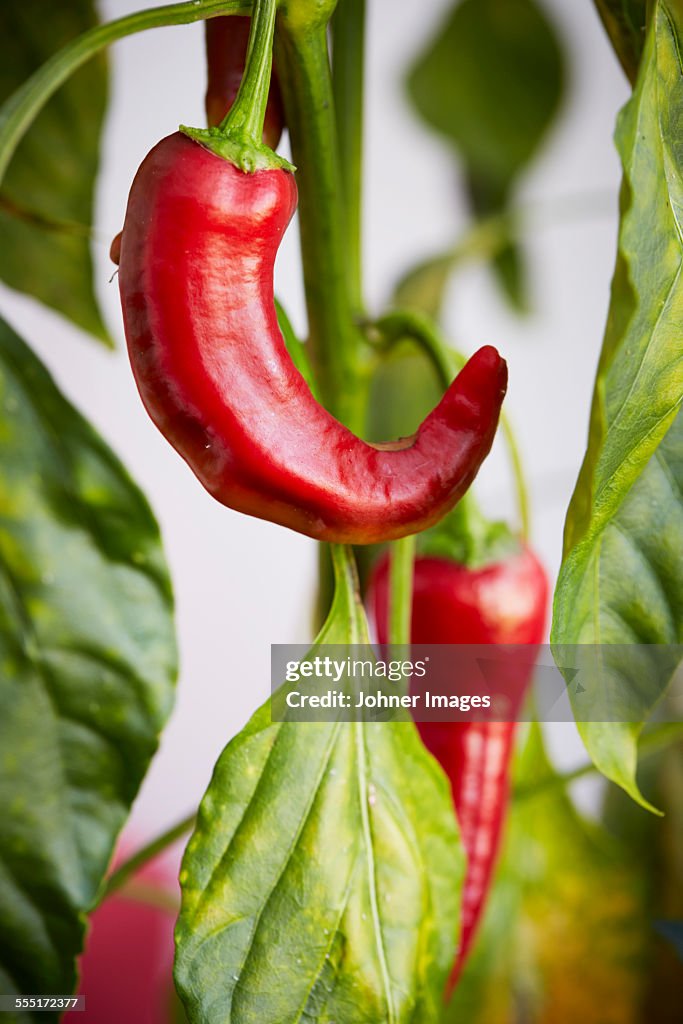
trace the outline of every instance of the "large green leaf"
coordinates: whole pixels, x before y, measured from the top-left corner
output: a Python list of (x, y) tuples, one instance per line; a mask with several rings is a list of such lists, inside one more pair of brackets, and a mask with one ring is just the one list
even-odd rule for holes
[[(454, 953), (463, 863), (447, 782), (421, 744), (413, 723), (273, 722), (267, 703), (223, 752), (200, 809), (197, 827), (188, 847), (181, 872), (183, 902), (177, 929), (176, 981), (192, 1022), (246, 1024), (312, 1022), (367, 1024), (436, 1021), (443, 987)], [(365, 643), (364, 623), (348, 570), (342, 571), (337, 552), (335, 597), (329, 620), (315, 644)]]
[[(448, 140), (463, 159), (467, 185), (474, 212), (481, 216), (500, 211), (508, 204), (514, 183), (533, 158), (558, 109), (563, 90), (564, 61), (559, 39), (540, 6), (533, 0), (463, 0), (457, 3), (410, 73), (408, 84), (413, 101), (422, 118)], [(511, 243), (496, 256), (495, 263), (500, 280), (511, 299), (519, 306), (524, 306), (524, 283), (520, 252)]]
[[(683, 141), (679, 127), (683, 116), (683, 76), (680, 57), (683, 10), (657, 2), (636, 91), (618, 119), (617, 141), (624, 168), (618, 260), (612, 287), (611, 305), (594, 395), (587, 452), (567, 516), (564, 559), (555, 596), (553, 639), (557, 644), (675, 644), (683, 640), (683, 421), (679, 413), (683, 396), (683, 283), (682, 279)], [(623, 695), (624, 721), (592, 722), (580, 727), (589, 752), (602, 771), (638, 798), (635, 776), (637, 738), (643, 721), (662, 695), (670, 676), (660, 661), (659, 672), (649, 674), (646, 692), (639, 697), (641, 718), (633, 718), (634, 677), (627, 669), (610, 667), (601, 685)]]
[(43, 366), (9, 327), (0, 320), (0, 819), (0, 993), (68, 993), (75, 983), (75, 956), (83, 945), (84, 913), (93, 905), (116, 838), (146, 770), (171, 707), (176, 667), (171, 591), (156, 525), (145, 499), (108, 448), (57, 389)]
[[(95, 181), (98, 169), (100, 133), (107, 100), (107, 68), (104, 56), (100, 54), (66, 82), (44, 109), (20, 145), (0, 189), (0, 278), (14, 288), (29, 294), (51, 306), (103, 341), (110, 342), (95, 299), (90, 241)], [(96, 24), (94, 0), (71, 0), (67, 3), (47, 3), (43, 0), (23, 0), (0, 5), (0, 103), (15, 91), (30, 74), (67, 41)]]
[[(648, 887), (637, 857), (608, 835), (604, 829), (586, 822), (577, 812), (546, 759), (539, 727), (533, 725), (516, 773), (518, 793), (513, 799), (505, 846), (479, 937), (445, 1016), (444, 1024), (571, 1024), (636, 1024), (646, 984), (650, 941), (647, 924)], [(656, 820), (634, 806), (641, 818)]]
[(596, 6), (617, 55), (627, 76), (633, 85), (636, 81), (639, 63), (645, 41), (646, 27), (647, 0), (595, 0)]

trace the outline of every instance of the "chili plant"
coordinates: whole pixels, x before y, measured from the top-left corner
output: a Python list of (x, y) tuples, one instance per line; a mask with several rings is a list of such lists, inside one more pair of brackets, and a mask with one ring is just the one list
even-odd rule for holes
[[(330, 644), (382, 658), (383, 650), (411, 655), (411, 645), (519, 645), (507, 691), (507, 721), (412, 721), (410, 716), (302, 720), (276, 713), (276, 692), (226, 744), (199, 808), (111, 869), (114, 849), (172, 709), (177, 667), (172, 590), (157, 523), (146, 499), (104, 440), (65, 396), (28, 343), (0, 319), (0, 1009), (17, 1022), (58, 1018), (78, 990), (78, 957), (87, 978), (102, 978), (103, 935), (133, 901), (129, 927), (132, 951), (137, 900), (147, 904), (139, 936), (175, 919), (174, 1004), (169, 977), (163, 1000), (133, 1004), (146, 982), (130, 984), (130, 1011), (100, 995), (84, 1008), (210, 1024), (485, 1022), (680, 1020), (680, 722), (649, 720), (668, 700), (683, 641), (683, 9), (678, 0), (595, 0), (598, 15), (633, 92), (617, 118), (616, 141), (623, 171), (613, 283), (583, 460), (565, 520), (563, 561), (555, 583), (551, 641), (590, 761), (565, 777), (552, 766), (538, 722), (516, 728), (532, 679), (533, 659), (545, 635), (550, 583), (530, 541), (530, 504), (519, 444), (504, 406), (508, 383), (505, 344), (481, 346), (466, 360), (446, 339), (442, 321), (450, 279), (471, 258), (483, 259), (514, 316), (532, 306), (519, 188), (560, 111), (569, 69), (561, 35), (541, 0), (458, 0), (405, 73), (412, 113), (455, 154), (470, 230), (444, 250), (418, 259), (397, 282), (385, 309), (367, 303), (362, 261), (365, 0), (192, 0), (137, 12), (100, 24), (91, 0), (46, 6), (40, 0), (4, 3), (0, 68), (0, 279), (46, 305), (105, 345), (115, 344), (99, 310), (91, 248), (100, 133), (106, 105), (107, 49), (127, 35), (205, 22), (207, 74), (196, 86), (209, 127), (184, 125), (156, 141), (125, 196), (118, 196), (123, 228), (111, 243), (130, 369), (150, 419), (203, 485), (207, 500), (313, 538), (320, 546), (314, 641), (301, 663), (314, 664)], [(491, 521), (471, 487), (499, 430), (517, 506), (516, 522)], [(291, 297), (274, 295), (275, 256), (296, 210), (307, 326), (297, 333), (286, 312)], [(190, 832), (180, 871), (181, 906), (170, 892), (137, 876), (141, 867)], [(575, 808), (566, 787), (582, 775), (602, 773), (609, 783), (589, 826)], [(575, 685), (567, 650), (596, 650), (589, 687)], [(365, 604), (380, 648), (373, 653)]]

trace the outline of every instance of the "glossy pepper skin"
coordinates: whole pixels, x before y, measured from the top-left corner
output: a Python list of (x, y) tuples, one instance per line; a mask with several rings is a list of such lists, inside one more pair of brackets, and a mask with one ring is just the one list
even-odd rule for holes
[(144, 160), (132, 185), (122, 237), (119, 280), (129, 355), (141, 397), (152, 419), (214, 497), (233, 509), (278, 523), (320, 540), (361, 545), (408, 534), (434, 523), (463, 495), (491, 447), (506, 386), (506, 364), (491, 346), (475, 354), (413, 437), (385, 446), (366, 444), (319, 406), (288, 354), (277, 321), (273, 295), (273, 268), (277, 250), (297, 203), (294, 175), (281, 169), (245, 173), (178, 132), (161, 141)]
[[(442, 558), (418, 557), (415, 562), (411, 639), (415, 644), (539, 644), (544, 640), (549, 589), (546, 573), (536, 557), (527, 545), (503, 560), (475, 569)], [(516, 722), (424, 722), (416, 724), (426, 747), (440, 763), (450, 781), (453, 799), (468, 860), (463, 896), (460, 944), (449, 984), (452, 990), (466, 961), (485, 904), (500, 843), (508, 799), (510, 766), (516, 727)], [(389, 565), (386, 557), (378, 563), (371, 578), (368, 593), (369, 606), (381, 644), (388, 640)], [(524, 661), (500, 671), (506, 676), (495, 682), (510, 694), (513, 713), (517, 713), (531, 678), (527, 665), (534, 660), (525, 656)]]
[[(205, 35), (207, 66), (207, 87), (205, 102), (208, 125), (213, 126), (219, 125), (231, 107), (237, 95), (244, 71), (251, 21), (247, 16), (220, 16), (205, 20)], [(271, 79), (263, 132), (263, 142), (274, 150), (281, 137), (284, 121), (283, 104), (275, 72)]]

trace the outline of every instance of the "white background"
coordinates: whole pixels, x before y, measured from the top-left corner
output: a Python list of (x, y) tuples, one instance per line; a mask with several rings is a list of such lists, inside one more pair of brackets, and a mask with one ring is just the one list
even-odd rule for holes
[[(210, 499), (144, 414), (125, 358), (117, 287), (108, 258), (109, 241), (121, 227), (128, 189), (137, 166), (154, 143), (181, 123), (203, 125), (203, 26), (153, 30), (115, 44), (111, 52), (113, 78), (98, 190), (94, 249), (98, 295), (118, 348), (112, 355), (55, 314), (0, 286), (0, 310), (41, 355), (65, 392), (96, 425), (145, 490), (160, 521), (175, 585), (182, 666), (176, 709), (134, 811), (132, 831), (142, 840), (189, 812), (200, 799), (220, 750), (269, 692), (269, 644), (308, 641), (316, 548), (310, 540), (224, 509)], [(466, 351), (493, 342), (511, 366), (507, 409), (518, 431), (533, 491), (534, 541), (554, 579), (559, 565), (563, 519), (585, 444), (591, 388), (607, 308), (616, 237), (619, 165), (611, 140), (616, 113), (629, 94), (590, 1), (543, 0), (569, 51), (571, 79), (561, 116), (519, 194), (523, 202), (543, 205), (545, 224), (526, 238), (532, 273), (534, 314), (519, 320), (503, 305), (486, 269), (475, 266), (460, 273), (449, 293), (446, 322), (449, 334)], [(398, 275), (418, 259), (449, 245), (466, 224), (450, 153), (412, 116), (402, 83), (404, 69), (437, 27), (449, 0), (369, 0), (365, 191), (366, 288), (370, 309), (380, 309)], [(305, 324), (295, 228), (289, 229), (277, 268), (277, 288), (300, 330)], [(499, 450), (482, 472), (478, 490), (491, 514), (508, 516), (513, 509), (505, 460)], [(586, 758), (569, 726), (552, 729), (554, 756), (565, 766), (581, 763)], [(107, 20), (143, 7), (139, 0), (103, 0), (100, 11)]]

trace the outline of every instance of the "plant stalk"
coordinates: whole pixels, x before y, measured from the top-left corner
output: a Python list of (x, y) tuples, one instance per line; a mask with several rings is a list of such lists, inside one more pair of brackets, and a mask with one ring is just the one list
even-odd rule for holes
[(338, 418), (357, 433), (362, 427), (362, 405), (359, 384), (359, 334), (354, 321), (350, 295), (348, 258), (333, 96), (325, 25), (297, 31), (285, 24), (276, 36), (276, 57), (299, 189), (299, 216), (301, 247), (311, 352), (323, 403)]
[(416, 538), (412, 535), (396, 541), (391, 545), (389, 591), (389, 643), (392, 651), (396, 650), (396, 657), (401, 658), (401, 650), (410, 644), (411, 631), (413, 585)]
[(102, 902), (115, 892), (122, 888), (135, 873), (145, 864), (182, 837), (193, 828), (196, 818), (196, 812), (180, 821), (144, 846), (119, 866), (106, 881), (99, 898), (98, 903)]
[(363, 107), (366, 0), (339, 0), (332, 21), (332, 81), (339, 153), (339, 164), (343, 189), (345, 242), (346, 255), (348, 266), (349, 296), (354, 312), (359, 313), (363, 309), (362, 286), (362, 195)]

